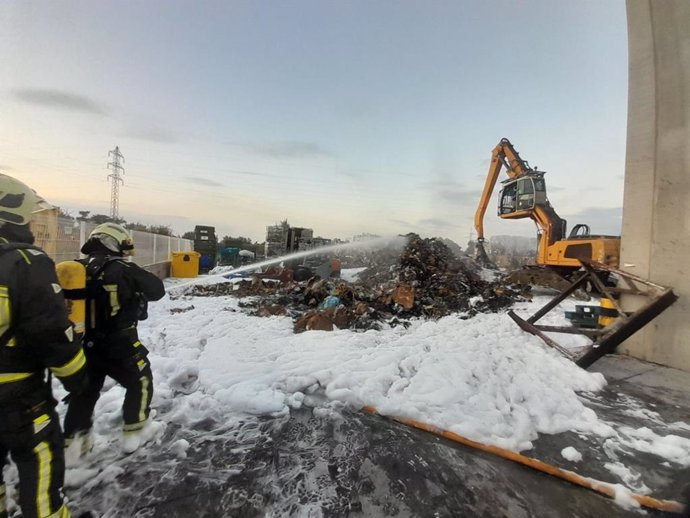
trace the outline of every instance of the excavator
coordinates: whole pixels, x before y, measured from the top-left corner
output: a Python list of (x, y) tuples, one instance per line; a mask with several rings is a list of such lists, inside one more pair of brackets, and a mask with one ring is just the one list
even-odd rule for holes
[(547, 198), (544, 172), (531, 167), (519, 154), (507, 138), (502, 138), (493, 150), (487, 177), (474, 219), (477, 238), (476, 248), (478, 261), (485, 266), (492, 266), (484, 245), (484, 216), (501, 171), (504, 167), (509, 179), (503, 181), (498, 203), (498, 216), (503, 219), (532, 219), (537, 226), (538, 242), (536, 266), (526, 267), (509, 275), (508, 281), (523, 284), (533, 284), (552, 287), (561, 291), (569, 287), (571, 275), (582, 267), (580, 259), (596, 262), (614, 269), (619, 266), (620, 236), (591, 235), (589, 226), (585, 224), (576, 224), (567, 236), (566, 220), (559, 217)]
[[(510, 310), (507, 314), (525, 331), (541, 338), (545, 344), (555, 349), (581, 367), (586, 368), (606, 354), (614, 352), (617, 346), (652, 320), (678, 299), (673, 290), (619, 269), (620, 236), (591, 235), (588, 225), (578, 224), (566, 235), (566, 221), (558, 216), (548, 200), (544, 178), (545, 172), (531, 167), (527, 161), (522, 159), (509, 140), (504, 137), (493, 150), (488, 174), (476, 213), (474, 222), (478, 238), (476, 245), (478, 262), (492, 266), (484, 246), (483, 219), (501, 170), (505, 168), (508, 179), (503, 181), (498, 204), (498, 216), (504, 219), (531, 218), (538, 228), (538, 246), (535, 266), (509, 273), (503, 280), (525, 285), (549, 286), (561, 292), (527, 320)], [(540, 325), (536, 323), (549, 312), (558, 308), (560, 303), (568, 297), (586, 298), (591, 291), (599, 292), (600, 307), (580, 305), (570, 315), (571, 326)], [(554, 333), (580, 334), (589, 338), (592, 343), (579, 349), (562, 347), (553, 337)], [(639, 299), (636, 311), (624, 310), (617, 300), (621, 294), (629, 294)], [(589, 312), (596, 316), (595, 320), (585, 318)]]

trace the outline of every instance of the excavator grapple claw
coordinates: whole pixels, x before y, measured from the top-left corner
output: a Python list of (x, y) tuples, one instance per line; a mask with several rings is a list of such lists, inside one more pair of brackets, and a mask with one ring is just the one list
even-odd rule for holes
[(492, 262), (487, 253), (484, 244), (484, 239), (477, 241), (475, 246), (476, 252), (475, 260), (483, 267), (488, 268), (497, 269), (497, 266)]

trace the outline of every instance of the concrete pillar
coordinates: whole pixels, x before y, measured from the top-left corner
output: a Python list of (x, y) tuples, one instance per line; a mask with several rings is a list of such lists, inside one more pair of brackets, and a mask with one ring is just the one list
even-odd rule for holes
[[(690, 371), (690, 0), (627, 0), (629, 51), (629, 86), (627, 146), (621, 255), (621, 264), (623, 269), (674, 289), (680, 299), (659, 317), (620, 346), (623, 352), (642, 359)], [(624, 307), (633, 308), (637, 301), (630, 296), (622, 300)]]

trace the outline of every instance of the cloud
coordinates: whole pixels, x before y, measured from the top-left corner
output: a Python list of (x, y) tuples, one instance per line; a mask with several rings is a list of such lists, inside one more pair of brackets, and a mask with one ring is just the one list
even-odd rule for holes
[(179, 141), (179, 136), (167, 129), (153, 125), (142, 125), (137, 127), (131, 126), (125, 129), (121, 135), (125, 137), (133, 139), (165, 144), (170, 143), (174, 143)]
[(334, 154), (327, 150), (318, 144), (313, 142), (295, 141), (281, 141), (283, 142), (261, 143), (248, 143), (234, 144), (254, 154), (265, 157), (279, 159), (332, 157)]
[(437, 218), (430, 218), (424, 219), (419, 221), (418, 224), (422, 226), (432, 227), (436, 229), (442, 229), (459, 228), (459, 225), (450, 221)]
[(581, 223), (590, 225), (592, 235), (620, 235), (622, 226), (622, 207), (606, 208), (600, 208), (590, 207), (575, 213), (562, 216), (568, 220), (568, 228), (572, 229), (575, 224)]
[[(230, 180), (234, 179), (238, 176), (263, 177), (270, 178), (280, 178), (280, 175), (249, 171), (223, 170), (219, 170), (219, 174), (223, 176), (223, 178)], [(224, 187), (228, 184), (211, 179), (197, 176), (188, 176), (180, 178), (189, 183), (204, 187)]]
[(260, 177), (269, 177), (278, 178), (281, 176), (279, 175), (264, 173), (249, 171), (231, 171), (232, 174), (236, 174), (249, 176)]
[(199, 177), (184, 177), (183, 179), (191, 183), (204, 186), (215, 187), (220, 187), (224, 185), (219, 182), (205, 178)]
[(361, 179), (361, 176), (350, 170), (339, 169), (335, 171), (335, 174), (341, 177), (348, 179), (348, 180), (357, 181)]
[(426, 183), (423, 187), (431, 191), (434, 197), (458, 205), (465, 205), (469, 204), (475, 206), (478, 204), (481, 193), (481, 190), (475, 189), (467, 189), (461, 184), (455, 183), (451, 181), (433, 181), (435, 182)]
[(411, 226), (409, 222), (403, 220), (393, 219), (389, 219), (388, 221), (393, 224), (398, 226), (409, 227)]
[(418, 179), (420, 174), (414, 173), (409, 173), (398, 170), (385, 169), (365, 168), (336, 167), (333, 172), (337, 176), (353, 181), (363, 181), (367, 182), (374, 178), (407, 178)]
[(51, 89), (38, 89), (24, 88), (13, 90), (14, 97), (24, 102), (35, 105), (72, 111), (89, 113), (99, 115), (105, 114), (107, 110), (104, 105), (102, 105), (85, 96), (69, 92)]
[(442, 199), (459, 205), (468, 205), (476, 206), (478, 203), (482, 192), (478, 190), (468, 190), (460, 188), (451, 188), (440, 190), (437, 192), (437, 196)]

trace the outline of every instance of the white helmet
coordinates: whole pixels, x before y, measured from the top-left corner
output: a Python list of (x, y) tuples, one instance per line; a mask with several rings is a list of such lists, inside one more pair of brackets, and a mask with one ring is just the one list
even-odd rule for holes
[(28, 186), (12, 177), (0, 173), (0, 223), (10, 223), (16, 225), (25, 225), (29, 223), (31, 219), (31, 214), (38, 209), (51, 207)]
[(134, 248), (134, 243), (126, 229), (117, 223), (107, 222), (96, 227), (89, 235), (89, 241), (94, 240), (98, 241), (110, 251), (124, 255), (132, 255)]

